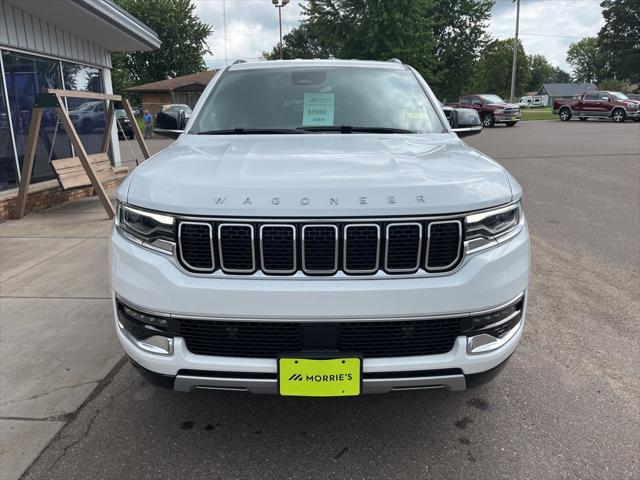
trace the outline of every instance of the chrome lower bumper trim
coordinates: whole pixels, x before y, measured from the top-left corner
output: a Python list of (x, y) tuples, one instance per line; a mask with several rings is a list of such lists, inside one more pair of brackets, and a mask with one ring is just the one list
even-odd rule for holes
[[(277, 379), (220, 378), (216, 377), (206, 377), (179, 375), (175, 377), (174, 391), (187, 392), (198, 389), (213, 390), (240, 391), (261, 394), (278, 394)], [(421, 377), (372, 379), (363, 379), (362, 394), (387, 393), (393, 391), (424, 389), (435, 389), (442, 388), (452, 391), (461, 391), (466, 389), (466, 381), (463, 374)]]

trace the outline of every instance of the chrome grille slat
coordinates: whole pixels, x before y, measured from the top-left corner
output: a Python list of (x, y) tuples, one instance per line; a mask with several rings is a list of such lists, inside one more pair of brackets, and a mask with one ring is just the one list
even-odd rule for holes
[[(181, 222), (178, 228), (178, 246), (182, 260), (189, 269), (200, 272), (213, 272), (215, 269), (215, 260), (213, 244), (213, 228), (211, 224), (204, 222)], [(183, 230), (185, 233), (185, 238), (183, 243)]]
[(230, 223), (223, 223), (218, 225), (218, 244), (220, 259), (220, 265), (222, 270), (229, 273), (252, 273), (256, 270), (255, 261), (255, 241), (254, 228), (252, 224)]
[[(335, 220), (324, 223), (314, 223), (313, 219), (287, 220), (252, 219), (250, 223), (243, 219), (204, 219), (199, 222), (189, 217), (179, 221), (176, 255), (181, 266), (191, 273), (205, 275), (218, 273), (249, 275), (259, 271), (267, 275), (292, 275), (301, 272), (308, 276), (333, 275), (340, 271), (347, 275), (374, 275), (380, 271), (389, 274), (412, 274), (420, 271), (429, 273), (442, 274), (452, 271), (461, 263), (463, 235), (461, 217), (430, 218), (396, 218)], [(183, 238), (186, 231), (190, 238)]]
[[(344, 226), (343, 255), (343, 269), (346, 273), (355, 274), (368, 274), (375, 273), (379, 268), (380, 227), (378, 224), (366, 223), (359, 224), (349, 224)], [(371, 268), (365, 268), (370, 264)]]
[(260, 250), (262, 270), (268, 274), (293, 274), (297, 270), (296, 257), (296, 229), (294, 225), (278, 224), (264, 224), (260, 226)]
[[(311, 224), (302, 226), (302, 242), (301, 246), (302, 256), (302, 269), (304, 273), (315, 275), (322, 274), (327, 275), (331, 275), (336, 273), (338, 269), (338, 228), (336, 225), (320, 224)], [(333, 235), (333, 248), (330, 244)]]
[[(394, 273), (405, 273), (414, 272), (418, 270), (420, 266), (420, 262), (422, 243), (422, 224), (417, 222), (404, 222), (402, 223), (391, 223), (386, 226), (385, 259), (384, 267), (387, 272)], [(415, 259), (410, 265), (409, 261)], [(414, 237), (412, 231), (416, 232)]]
[[(437, 221), (429, 223), (427, 229), (427, 242), (425, 266), (427, 271), (442, 271), (450, 268), (457, 263), (461, 256), (462, 236), (462, 225), (460, 220), (448, 220), (446, 221)], [(454, 239), (458, 240), (454, 244)]]

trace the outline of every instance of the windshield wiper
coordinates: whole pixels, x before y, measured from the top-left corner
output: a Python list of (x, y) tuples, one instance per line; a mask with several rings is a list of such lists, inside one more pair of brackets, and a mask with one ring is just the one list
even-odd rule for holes
[(237, 128), (229, 129), (213, 130), (198, 132), (195, 134), (200, 135), (231, 135), (254, 134), (300, 134), (304, 132), (297, 129), (277, 128), (251, 128), (235, 127)]
[(388, 133), (411, 134), (417, 133), (416, 131), (398, 128), (382, 127), (365, 127), (342, 125), (340, 126), (316, 126), (298, 127), (298, 130), (301, 130), (313, 132), (338, 132), (346, 134), (355, 132), (358, 133)]

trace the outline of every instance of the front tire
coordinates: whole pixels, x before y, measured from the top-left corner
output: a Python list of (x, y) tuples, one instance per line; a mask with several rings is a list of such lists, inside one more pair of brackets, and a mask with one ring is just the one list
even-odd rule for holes
[(511, 122), (506, 122), (506, 126), (508, 127), (512, 127), (516, 125), (519, 122), (515, 121), (509, 121)]
[(565, 108), (561, 108), (559, 112), (559, 116), (561, 121), (568, 121), (570, 120), (572, 116), (571, 111), (568, 107), (563, 107)]
[(482, 117), (482, 122), (484, 127), (489, 128), (490, 128), (494, 127), (495, 123), (495, 121), (494, 116), (490, 113), (484, 113)]
[(619, 123), (623, 123), (626, 119), (626, 113), (623, 109), (617, 108), (612, 113), (612, 118), (614, 122)]
[(636, 122), (640, 122), (640, 117), (637, 117), (633, 118), (633, 121)]

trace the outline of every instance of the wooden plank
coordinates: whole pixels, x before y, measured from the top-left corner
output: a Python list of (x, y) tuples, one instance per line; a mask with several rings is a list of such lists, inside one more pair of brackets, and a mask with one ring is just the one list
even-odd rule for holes
[[(86, 187), (92, 185), (86, 173), (66, 177), (62, 177), (59, 179), (63, 189), (67, 190), (80, 187)], [(102, 183), (114, 177), (110, 168), (103, 170), (97, 170), (95, 173), (96, 176), (100, 181)]]
[[(55, 170), (56, 169), (61, 169), (70, 168), (76, 166), (81, 168), (82, 164), (79, 157), (70, 157), (68, 158), (58, 159), (51, 162)], [(88, 160), (93, 164), (101, 162), (109, 162), (109, 156), (105, 153), (99, 153), (97, 154), (92, 154), (88, 155)]]
[(107, 153), (111, 139), (111, 134), (114, 117), (114, 106), (112, 101), (107, 101), (108, 105), (107, 110), (107, 115), (105, 123), (105, 129), (102, 140), (101, 147), (101, 152)]
[(139, 127), (134, 114), (127, 98), (122, 100), (123, 106), (131, 122), (134, 135), (139, 145), (143, 155), (145, 159), (150, 158), (150, 154)]
[(25, 211), (29, 185), (32, 174), (40, 126), (44, 110), (41, 108), (34, 108), (32, 111), (28, 137), (26, 145), (24, 158), (21, 173), (21, 178), (18, 197), (16, 204), (16, 218), (19, 219), (23, 217)]
[(46, 93), (52, 93), (57, 95), (60, 97), (69, 97), (89, 99), (102, 100), (110, 100), (121, 101), (122, 97), (119, 95), (99, 93), (83, 91), (75, 91), (56, 89), (48, 88)]
[[(61, 119), (66, 131), (91, 181), (98, 196), (102, 203), (109, 218), (113, 218), (115, 214), (114, 208), (110, 200), (107, 195), (103, 186), (93, 170), (86, 151), (75, 129), (67, 111), (63, 106), (56, 109)], [(62, 106), (62, 101), (58, 94), (59, 102)]]

